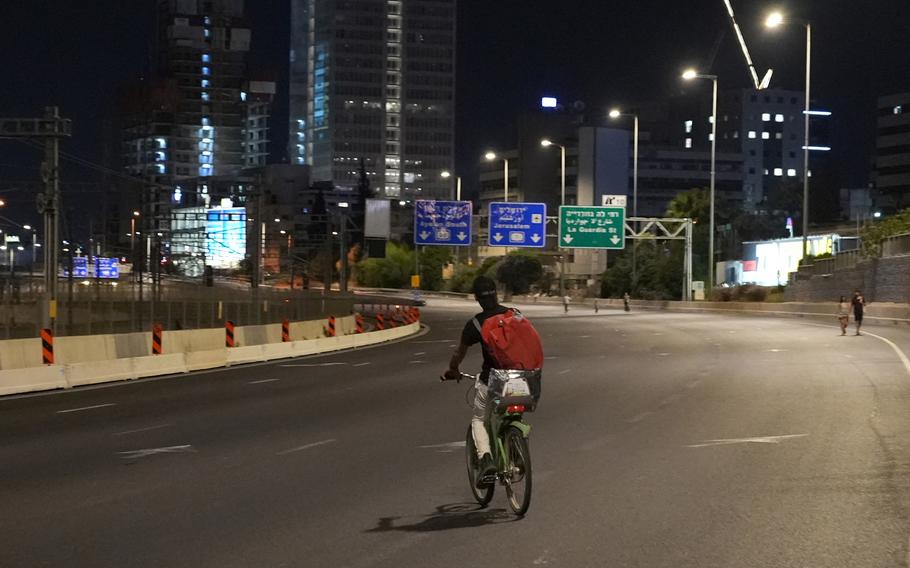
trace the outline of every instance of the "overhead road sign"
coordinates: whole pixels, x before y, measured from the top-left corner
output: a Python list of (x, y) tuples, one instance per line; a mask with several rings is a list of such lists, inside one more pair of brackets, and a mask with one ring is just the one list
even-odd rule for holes
[(96, 257), (95, 260), (96, 261), (95, 265), (97, 277), (103, 279), (119, 279), (119, 266), (118, 259), (114, 258)]
[(575, 206), (561, 206), (559, 213), (559, 247), (564, 248), (610, 249), (620, 250), (625, 248), (625, 207)]
[(489, 246), (498, 246), (542, 248), (546, 245), (546, 203), (513, 203), (495, 202), (490, 204), (489, 213)]
[(415, 205), (415, 245), (422, 246), (470, 246), (472, 241), (472, 215), (473, 209), (471, 201), (450, 201), (416, 200)]

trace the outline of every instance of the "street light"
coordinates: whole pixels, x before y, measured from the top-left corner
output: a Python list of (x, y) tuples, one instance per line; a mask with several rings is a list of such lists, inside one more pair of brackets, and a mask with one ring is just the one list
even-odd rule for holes
[[(809, 173), (810, 129), (810, 118), (811, 58), (811, 23), (805, 20), (806, 36), (806, 57), (805, 90), (804, 129), (804, 143), (803, 147), (804, 153), (803, 188), (803, 216), (802, 220), (803, 230), (803, 256), (808, 256), (808, 207)], [(766, 27), (773, 29), (789, 23), (781, 12), (773, 12), (767, 18), (765, 22)]]
[[(547, 148), (553, 146), (557, 146), (560, 150), (561, 180), (561, 205), (565, 206), (566, 188), (566, 146), (555, 143), (548, 139), (542, 139), (540, 143), (542, 147)], [(564, 277), (566, 269), (566, 252), (561, 255), (560, 282), (560, 296), (565, 298), (565, 279)]]
[[(638, 216), (637, 205), (638, 183), (639, 145), (639, 116), (635, 113), (624, 113), (619, 109), (613, 108), (609, 113), (609, 117), (614, 120), (624, 117), (633, 117), (633, 218)], [(633, 283), (637, 281), (637, 240), (633, 242)]]
[(715, 200), (717, 121), (718, 76), (714, 75), (700, 74), (695, 69), (687, 69), (682, 75), (683, 79), (689, 81), (697, 79), (706, 79), (713, 81), (712, 107), (711, 124), (712, 124), (711, 145), (710, 188), (709, 238), (709, 259), (708, 288), (709, 294), (713, 289), (715, 265), (714, 251), (715, 231)]
[[(456, 201), (461, 201), (462, 180), (460, 176), (456, 176), (456, 193), (455, 197)], [(452, 172), (445, 170), (440, 173), (440, 177), (444, 179), (448, 179), (452, 177)]]
[(496, 153), (492, 151), (488, 151), (484, 156), (486, 160), (491, 162), (498, 159), (502, 159), (504, 163), (504, 202), (508, 202), (509, 182), (509, 159), (505, 157), (499, 157)]

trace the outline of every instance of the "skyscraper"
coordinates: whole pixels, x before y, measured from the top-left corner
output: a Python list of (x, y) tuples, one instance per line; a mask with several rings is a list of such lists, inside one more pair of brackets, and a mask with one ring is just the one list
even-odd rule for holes
[(332, 181), (341, 189), (353, 188), (357, 183), (361, 161), (374, 189), (383, 197), (399, 199), (451, 197), (451, 179), (441, 179), (440, 172), (452, 169), (454, 143), (455, 43), (456, 0), (292, 0), (290, 70), (290, 155), (293, 163), (312, 165), (313, 180)]

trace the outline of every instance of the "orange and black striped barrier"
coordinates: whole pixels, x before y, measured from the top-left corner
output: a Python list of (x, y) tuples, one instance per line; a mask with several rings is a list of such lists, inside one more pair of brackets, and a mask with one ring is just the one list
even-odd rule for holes
[(389, 324), (391, 328), (396, 328), (398, 325), (397, 317), (397, 313), (395, 312), (391, 312), (388, 318)]
[(413, 310), (414, 314), (415, 322), (419, 322), (420, 320), (420, 312), (419, 308), (414, 307)]
[(40, 335), (42, 343), (42, 356), (43, 364), (50, 365), (54, 365), (54, 336), (52, 330), (46, 328), (41, 330)]
[(225, 346), (229, 348), (235, 347), (235, 325), (233, 321), (227, 320), (225, 322), (225, 330), (226, 334), (225, 339)]
[(359, 313), (355, 314), (355, 318), (356, 334), (360, 334), (364, 333), (364, 323), (363, 316)]
[(290, 342), (290, 321), (286, 319), (282, 321), (282, 333), (281, 331), (282, 342)]
[(336, 320), (335, 316), (328, 316), (328, 326), (326, 331), (328, 337), (336, 337)]
[(385, 329), (385, 324), (384, 317), (381, 313), (377, 313), (375, 316), (376, 324), (376, 329), (381, 331)]
[(162, 348), (163, 343), (162, 340), (162, 335), (163, 329), (160, 324), (154, 324), (152, 331), (152, 353), (155, 355), (161, 355), (163, 351)]

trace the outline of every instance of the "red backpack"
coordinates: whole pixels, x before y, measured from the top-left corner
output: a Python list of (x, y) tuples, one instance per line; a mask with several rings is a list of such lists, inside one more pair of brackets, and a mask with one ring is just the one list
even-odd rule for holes
[(544, 358), (541, 340), (539, 335), (531, 322), (516, 309), (509, 309), (505, 312), (486, 318), (481, 328), (475, 318), (475, 325), (480, 328), (482, 340), (489, 353), (497, 362), (498, 368), (514, 370), (529, 370), (542, 368)]

